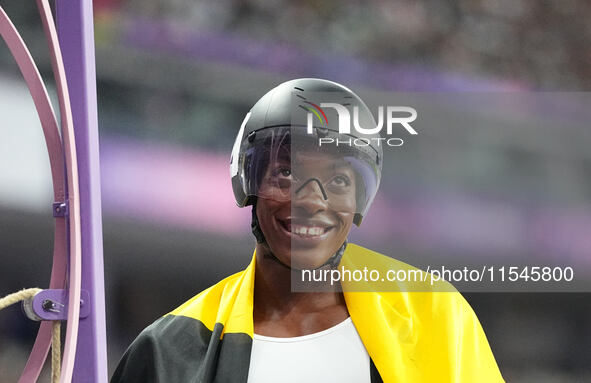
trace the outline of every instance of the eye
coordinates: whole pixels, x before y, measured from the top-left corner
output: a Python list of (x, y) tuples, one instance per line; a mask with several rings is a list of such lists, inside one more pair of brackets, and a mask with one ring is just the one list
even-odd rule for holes
[(336, 175), (331, 181), (331, 182), (334, 186), (341, 187), (347, 187), (351, 185), (351, 181), (349, 177), (345, 175)]
[(279, 174), (284, 177), (286, 177), (286, 178), (291, 176), (291, 169), (285, 168), (281, 168)]
[(283, 166), (278, 166), (273, 172), (273, 176), (281, 178), (291, 178), (292, 173), (290, 168)]
[(285, 165), (279, 165), (273, 169), (270, 176), (269, 182), (274, 185), (274, 186), (285, 190), (290, 189), (294, 180), (290, 167)]

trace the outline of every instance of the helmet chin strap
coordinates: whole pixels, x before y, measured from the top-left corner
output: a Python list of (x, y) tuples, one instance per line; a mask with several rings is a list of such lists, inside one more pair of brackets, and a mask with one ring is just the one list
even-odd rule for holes
[(265, 238), (261, 228), (260, 227), (256, 213), (257, 201), (259, 200), (255, 197), (254, 199), (253, 197), (252, 209), (251, 230), (256, 239), (257, 243), (263, 244), (267, 244), (267, 248), (269, 246), (268, 245)]
[[(277, 258), (273, 253), (270, 248), (260, 227), (256, 213), (257, 200), (255, 197), (252, 206), (252, 213), (251, 228), (252, 232), (256, 239), (257, 243), (265, 245), (269, 250), (269, 255), (273, 258), (279, 263), (285, 267), (291, 269), (291, 266), (286, 265)], [(325, 263), (317, 268), (315, 269), (319, 269), (327, 265), (329, 265), (331, 269), (337, 267), (343, 255), (348, 242), (345, 238), (344, 242), (334, 255), (329, 258)]]

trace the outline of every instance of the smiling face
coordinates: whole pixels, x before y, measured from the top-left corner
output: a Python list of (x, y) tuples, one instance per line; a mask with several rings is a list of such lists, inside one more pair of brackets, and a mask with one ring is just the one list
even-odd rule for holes
[(285, 265), (297, 269), (311, 269), (320, 267), (342, 246), (351, 228), (356, 209), (356, 173), (344, 159), (326, 153), (306, 152), (299, 153), (293, 158), (279, 158), (267, 167), (260, 186), (261, 192), (257, 202), (256, 211), (260, 226), (269, 247), (277, 259)]

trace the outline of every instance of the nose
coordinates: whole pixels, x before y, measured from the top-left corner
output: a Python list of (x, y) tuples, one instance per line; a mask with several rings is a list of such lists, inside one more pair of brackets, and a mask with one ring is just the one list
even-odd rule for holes
[(294, 201), (292, 201), (296, 208), (304, 209), (308, 213), (312, 214), (326, 209), (328, 197), (324, 188), (320, 180), (316, 178), (310, 178), (295, 191)]

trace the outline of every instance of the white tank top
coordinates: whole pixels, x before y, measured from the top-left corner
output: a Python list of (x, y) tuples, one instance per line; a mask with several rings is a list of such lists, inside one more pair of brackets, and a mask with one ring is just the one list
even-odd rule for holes
[(370, 383), (370, 363), (368, 354), (350, 317), (349, 318), (344, 321), (323, 331), (303, 336), (284, 338), (271, 337), (254, 334), (249, 370), (248, 383), (299, 383), (303, 382), (312, 383), (318, 382), (327, 383)]

